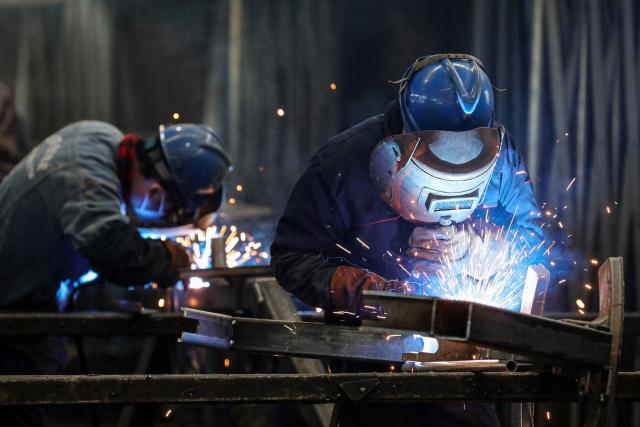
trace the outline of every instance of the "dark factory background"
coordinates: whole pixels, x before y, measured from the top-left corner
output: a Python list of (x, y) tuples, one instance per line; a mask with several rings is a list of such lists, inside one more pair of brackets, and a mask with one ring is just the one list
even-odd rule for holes
[[(224, 210), (256, 207), (272, 228), (307, 160), (326, 139), (365, 118), (382, 112), (398, 91), (394, 82), (417, 56), (441, 52), (466, 52), (480, 57), (495, 87), (498, 120), (507, 126), (527, 158), (530, 177), (564, 254), (575, 260), (573, 271), (555, 272), (552, 302), (555, 310), (576, 311), (576, 299), (583, 299), (591, 312), (597, 308), (597, 297), (583, 285), (594, 281), (598, 263), (610, 255), (625, 257), (626, 311), (640, 310), (640, 294), (635, 283), (640, 276), (640, 225), (635, 213), (640, 211), (640, 5), (633, 0), (452, 0), (446, 1), (324, 0), (189, 0), (0, 0), (0, 79), (13, 91), (17, 110), (23, 120), (29, 148), (67, 123), (88, 118), (109, 121), (124, 131), (153, 132), (158, 123), (203, 122), (219, 130), (229, 145), (234, 165)], [(638, 370), (640, 360), (633, 357), (637, 342), (628, 341), (623, 354), (623, 370)], [(638, 421), (640, 409), (626, 406), (621, 411)]]

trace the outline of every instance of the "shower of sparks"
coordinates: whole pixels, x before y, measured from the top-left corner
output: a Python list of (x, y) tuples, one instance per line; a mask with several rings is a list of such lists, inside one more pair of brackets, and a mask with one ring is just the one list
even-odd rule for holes
[(566, 188), (566, 192), (567, 191), (571, 188), (574, 183), (576, 179), (575, 176), (571, 181)]
[[(527, 261), (536, 248), (529, 251), (521, 244), (522, 238), (518, 231), (511, 231), (511, 223), (508, 228), (502, 227), (496, 230), (486, 229), (480, 232), (483, 238), (472, 237), (472, 233), (467, 233), (468, 244), (470, 251), (462, 264), (454, 260), (460, 258), (459, 254), (453, 253), (442, 256), (440, 260), (442, 267), (434, 276), (423, 273), (424, 281), (421, 292), (426, 295), (447, 299), (471, 301), (493, 306), (515, 310), (519, 307), (522, 297), (526, 275)], [(476, 239), (473, 243), (470, 239)]]
[[(262, 242), (255, 240), (251, 234), (246, 232), (239, 232), (236, 226), (223, 226), (211, 226), (203, 230), (200, 229), (194, 230), (185, 235), (176, 237), (175, 241), (186, 249), (191, 256), (193, 261), (192, 269), (204, 269), (212, 267), (212, 241), (215, 237), (224, 239), (227, 267), (233, 268), (245, 265), (268, 263), (270, 255), (265, 249)], [(194, 287), (207, 287), (209, 283), (198, 280), (192, 280), (198, 278), (192, 278), (190, 285), (194, 285)]]

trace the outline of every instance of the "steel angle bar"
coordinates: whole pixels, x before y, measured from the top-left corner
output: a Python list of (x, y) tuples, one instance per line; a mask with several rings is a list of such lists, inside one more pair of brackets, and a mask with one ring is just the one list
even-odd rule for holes
[(186, 279), (192, 277), (198, 277), (203, 279), (224, 278), (238, 278), (236, 277), (244, 278), (266, 276), (270, 276), (274, 275), (270, 266), (250, 266), (248, 267), (239, 267), (229, 268), (225, 267), (221, 268), (201, 269), (195, 270), (184, 270), (180, 272), (180, 279)]
[(318, 323), (233, 317), (191, 309), (183, 309), (185, 317), (199, 322), (195, 333), (184, 333), (181, 338), (184, 343), (231, 350), (319, 358), (335, 358), (355, 360), (390, 362), (402, 362), (404, 353), (422, 351), (424, 344), (421, 337), (415, 335), (410, 331), (399, 332), (391, 329), (332, 325)]
[(160, 313), (138, 314), (108, 312), (90, 313), (34, 313), (0, 313), (0, 336), (136, 336), (159, 335), (180, 335), (183, 331), (195, 330), (196, 323), (192, 320), (186, 319), (179, 313)]
[[(369, 402), (405, 402), (450, 401), (474, 402), (485, 401), (579, 401), (584, 396), (578, 379), (531, 372), (515, 373), (503, 372), (416, 372), (403, 373), (311, 374), (307, 375), (285, 374), (250, 374), (142, 375), (0, 376), (0, 405), (114, 404), (155, 403), (244, 403), (248, 402), (267, 403), (282, 402), (323, 403), (356, 401)], [(616, 400), (640, 401), (640, 372), (618, 374), (619, 388)]]
[(365, 291), (364, 304), (372, 306), (382, 306), (385, 314), (377, 319), (366, 324), (410, 330), (440, 339), (470, 342), (481, 346), (523, 355), (602, 366), (608, 365), (611, 345), (611, 333), (537, 316), (519, 313), (471, 302), (442, 300), (427, 297), (400, 295), (386, 292), (372, 291)]

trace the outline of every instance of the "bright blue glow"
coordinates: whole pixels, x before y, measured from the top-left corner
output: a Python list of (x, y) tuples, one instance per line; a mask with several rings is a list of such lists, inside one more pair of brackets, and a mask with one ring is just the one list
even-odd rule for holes
[(99, 277), (97, 273), (93, 270), (89, 270), (78, 279), (78, 283), (80, 284), (84, 284), (92, 281), (98, 278)]
[(471, 104), (466, 101), (464, 101), (460, 95), (456, 93), (458, 103), (461, 108), (465, 114), (469, 115), (473, 113), (475, 110), (478, 104), (481, 97), (481, 93), (479, 93), (472, 104)]

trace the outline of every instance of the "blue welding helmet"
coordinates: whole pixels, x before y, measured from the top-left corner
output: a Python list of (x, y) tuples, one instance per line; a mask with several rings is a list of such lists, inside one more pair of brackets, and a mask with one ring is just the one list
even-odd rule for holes
[(159, 218), (150, 218), (158, 221), (151, 225), (174, 226), (195, 223), (218, 209), (222, 201), (224, 192), (223, 183), (226, 173), (230, 170), (231, 162), (222, 139), (213, 129), (204, 125), (184, 123), (167, 126), (160, 125), (157, 136), (144, 140), (144, 149), (148, 163), (152, 165), (153, 172), (165, 189), (170, 201), (165, 205), (161, 204), (158, 210)]
[(467, 131), (421, 131), (390, 136), (381, 141), (374, 149), (371, 155), (369, 166), (372, 183), (382, 197), (400, 216), (411, 223), (448, 225), (465, 221), (482, 201), (496, 165), (500, 151), (502, 138), (501, 130), (497, 128), (480, 127)]
[(440, 54), (418, 58), (404, 74), (400, 81), (399, 102), (405, 132), (414, 132), (424, 130), (464, 131), (480, 127), (490, 127), (493, 121), (494, 111), (494, 98), (492, 86), (480, 60), (470, 55), (462, 54)]

